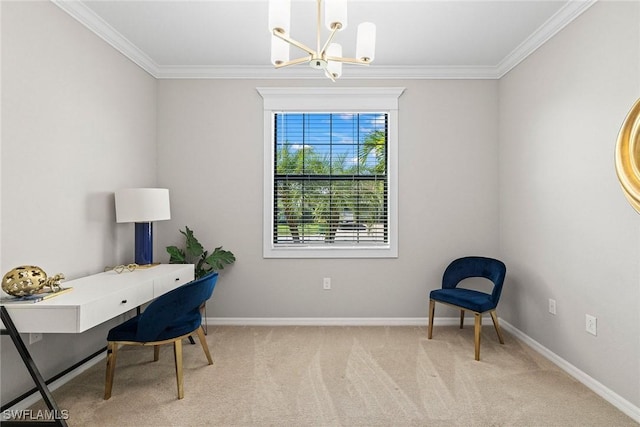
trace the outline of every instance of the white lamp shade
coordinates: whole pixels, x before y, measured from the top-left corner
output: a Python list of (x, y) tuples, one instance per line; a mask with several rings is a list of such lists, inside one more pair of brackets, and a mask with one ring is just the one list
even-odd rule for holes
[[(335, 78), (340, 77), (342, 72), (342, 62), (334, 61), (329, 60), (327, 66), (327, 72), (331, 74)], [(327, 47), (326, 54), (327, 57), (342, 57), (342, 46), (337, 43), (332, 43)]]
[(290, 0), (269, 0), (269, 16), (268, 14), (269, 22), (269, 32), (272, 32), (276, 28), (284, 30), (284, 32), (288, 34), (290, 30)]
[(281, 63), (288, 62), (290, 57), (290, 45), (285, 41), (273, 35), (272, 34), (271, 47), (271, 62), (273, 65), (277, 65)]
[(341, 23), (341, 31), (347, 27), (347, 0), (325, 0), (325, 6), (324, 10), (325, 22), (326, 27), (330, 30), (332, 30), (332, 25), (335, 23)]
[(358, 25), (357, 35), (356, 58), (362, 60), (369, 62), (373, 61), (375, 56), (376, 28), (375, 24), (368, 22), (364, 22)]
[(136, 222), (150, 222), (171, 219), (170, 212), (169, 190), (158, 188), (130, 188), (128, 189), (122, 189), (115, 192), (116, 221), (119, 223)]

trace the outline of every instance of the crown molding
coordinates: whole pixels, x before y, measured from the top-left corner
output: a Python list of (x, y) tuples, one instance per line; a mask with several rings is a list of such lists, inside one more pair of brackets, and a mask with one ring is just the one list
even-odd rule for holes
[(143, 69), (156, 78), (159, 66), (145, 53), (123, 36), (96, 14), (81, 1), (57, 0), (49, 0), (54, 4), (71, 16), (114, 48)]
[(496, 74), (496, 78), (501, 78), (514, 68), (579, 16), (599, 0), (574, 0), (567, 3), (507, 56), (495, 67)]
[[(304, 67), (295, 67), (278, 69), (268, 66), (165, 66), (159, 65), (85, 5), (83, 1), (71, 0), (49, 0), (155, 78), (160, 79), (314, 79), (325, 80), (324, 74)], [(391, 66), (373, 65), (366, 67), (349, 67), (341, 77), (341, 80), (356, 79), (397, 79), (401, 80), (414, 79), (499, 79), (506, 74), (595, 3), (598, 0), (572, 0), (567, 3), (535, 32), (508, 55), (497, 66)]]
[[(324, 74), (307, 67), (295, 67), (276, 69), (271, 66), (227, 66), (223, 67), (191, 66), (159, 66), (154, 76), (159, 79), (293, 79), (309, 79), (326, 80)], [(348, 67), (339, 80), (359, 79), (376, 79), (389, 80), (398, 79), (402, 80), (411, 79), (497, 79), (495, 67), (437, 67), (387, 66), (372, 65), (364, 67), (360, 66)]]

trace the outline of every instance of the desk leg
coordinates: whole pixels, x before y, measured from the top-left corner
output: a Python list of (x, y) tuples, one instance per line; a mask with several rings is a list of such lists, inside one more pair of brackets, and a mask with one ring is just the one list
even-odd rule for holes
[[(53, 413), (56, 419), (52, 420), (56, 425), (63, 427), (67, 427), (67, 423), (64, 419), (60, 418), (62, 414), (49, 389), (46, 383), (27, 349), (8, 312), (4, 306), (0, 306), (0, 311), (1, 319), (22, 359), (45, 402), (47, 406)], [(3, 424), (9, 425), (10, 421), (5, 421)]]

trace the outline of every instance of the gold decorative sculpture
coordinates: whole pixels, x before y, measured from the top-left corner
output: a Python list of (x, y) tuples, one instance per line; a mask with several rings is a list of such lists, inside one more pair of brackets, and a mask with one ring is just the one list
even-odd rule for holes
[(615, 153), (615, 158), (616, 172), (626, 197), (635, 210), (640, 213), (640, 98), (631, 109), (626, 118), (619, 133)]
[(47, 276), (43, 269), (37, 266), (20, 266), (11, 270), (4, 275), (2, 282), (2, 290), (8, 294), (18, 297), (22, 296), (31, 295), (42, 292), (47, 287), (53, 292), (57, 292), (61, 290), (59, 282), (65, 278), (62, 272), (51, 277)]

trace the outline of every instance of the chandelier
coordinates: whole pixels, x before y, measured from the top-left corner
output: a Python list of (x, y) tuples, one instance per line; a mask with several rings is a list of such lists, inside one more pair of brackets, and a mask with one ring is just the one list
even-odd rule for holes
[[(271, 62), (277, 68), (300, 64), (308, 63), (312, 69), (324, 70), (325, 76), (334, 81), (342, 75), (342, 63), (369, 65), (374, 59), (376, 30), (374, 23), (364, 22), (358, 25), (355, 58), (342, 57), (342, 45), (331, 42), (337, 32), (347, 28), (347, 7), (346, 0), (325, 0), (324, 15), (325, 24), (330, 33), (325, 43), (321, 46), (321, 18), (322, 0), (317, 0), (316, 45), (315, 50), (295, 40), (289, 36), (290, 24), (290, 0), (269, 0), (269, 29), (272, 33), (271, 48)], [(306, 52), (306, 56), (290, 60), (290, 44)]]

